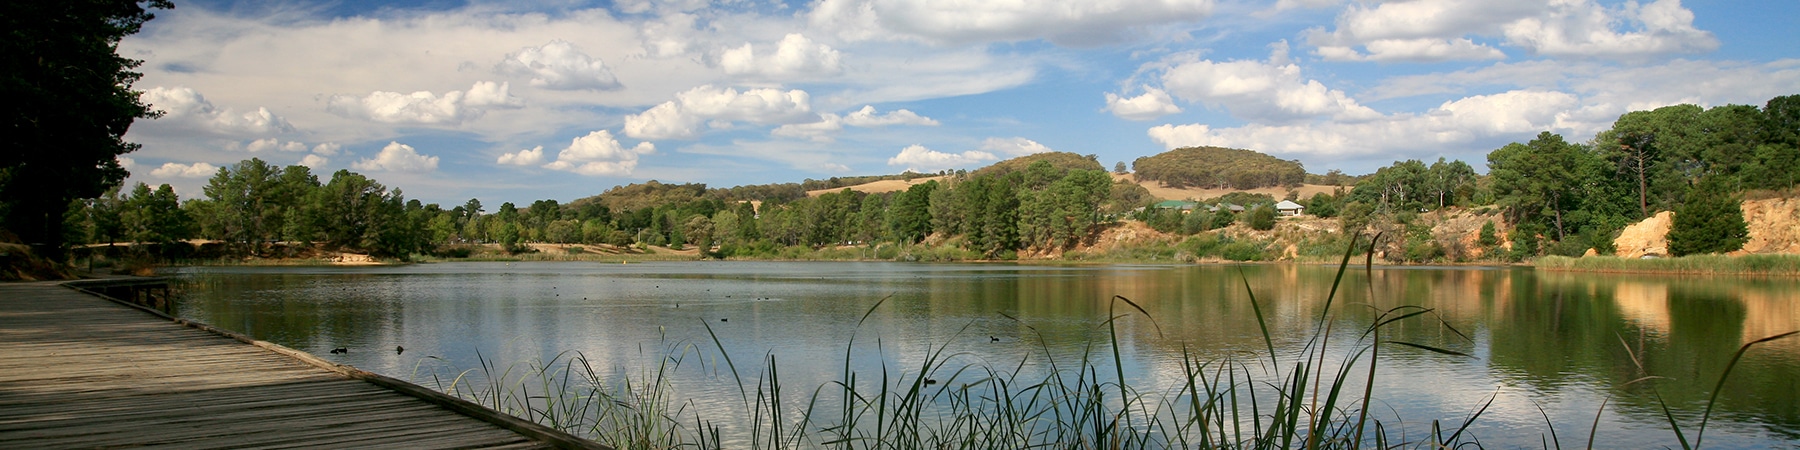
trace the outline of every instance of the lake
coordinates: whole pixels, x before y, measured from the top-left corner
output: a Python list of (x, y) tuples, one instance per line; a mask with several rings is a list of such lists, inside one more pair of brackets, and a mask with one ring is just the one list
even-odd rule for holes
[[(1175, 393), (1184, 378), (1183, 352), (1202, 362), (1267, 363), (1271, 343), (1281, 364), (1291, 364), (1317, 328), (1337, 267), (1298, 265), (1093, 265), (935, 264), (868, 262), (653, 262), (625, 264), (582, 262), (483, 262), (374, 267), (193, 267), (174, 270), (185, 282), (179, 315), (429, 387), (488, 362), (503, 370), (579, 352), (612, 377), (636, 376), (675, 355), (686, 364), (669, 380), (696, 412), (744, 409), (741, 395), (720, 355), (721, 348), (751, 385), (769, 356), (776, 358), (783, 387), (796, 399), (841, 377), (849, 343), (849, 365), (862, 376), (919, 377), (920, 364), (941, 348), (954, 359), (931, 378), (949, 378), (954, 368), (972, 365), (1039, 375), (1089, 356), (1103, 372), (1114, 368), (1110, 314), (1126, 383), (1141, 392)], [(1338, 364), (1379, 311), (1412, 305), (1433, 311), (1383, 328), (1382, 337), (1467, 354), (1461, 357), (1390, 344), (1381, 346), (1371, 416), (1414, 434), (1428, 433), (1432, 419), (1453, 426), (1494, 398), (1470, 430), (1486, 447), (1542, 447), (1551, 421), (1563, 446), (1582, 447), (1598, 412), (1598, 447), (1679, 447), (1657, 397), (1673, 409), (1690, 441), (1722, 370), (1743, 342), (1800, 329), (1800, 280), (1545, 273), (1522, 268), (1360, 267), (1347, 273), (1326, 324), (1333, 329), (1326, 364)], [(1799, 337), (1758, 345), (1732, 371), (1705, 432), (1708, 448), (1763, 448), (1800, 446), (1800, 342)], [(1260, 306), (1270, 339), (1265, 343), (1255, 308)]]

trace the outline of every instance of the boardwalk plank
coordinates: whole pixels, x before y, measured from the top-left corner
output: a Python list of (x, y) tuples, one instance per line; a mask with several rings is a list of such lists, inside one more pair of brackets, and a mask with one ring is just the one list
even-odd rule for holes
[[(405, 439), (419, 439), (423, 437), (453, 432), (464, 428), (453, 421), (440, 419), (410, 421), (405, 423), (385, 422), (364, 422), (348, 424), (339, 427), (304, 430), (292, 430), (283, 433), (246, 437), (234, 437), (186, 442), (187, 448), (285, 448), (311, 446), (329, 446), (386, 437)], [(480, 441), (493, 445), (515, 442), (528, 442), (518, 436), (504, 433), (489, 433), (481, 436)], [(472, 444), (478, 439), (471, 439)]]
[(203, 325), (185, 326), (144, 312), (50, 284), (0, 284), (0, 448), (166, 447), (171, 448), (501, 448), (506, 449), (601, 448), (595, 444), (510, 418), (397, 381), (332, 364), (317, 357), (226, 333), (216, 334)]
[[(103, 402), (90, 401), (73, 404), (41, 405), (34, 408), (18, 408), (0, 415), (0, 430), (13, 429), (28, 426), (47, 426), (57, 420), (95, 420), (115, 416), (134, 416), (144, 414), (167, 413), (173, 410), (187, 409), (204, 411), (217, 408), (222, 404), (249, 406), (272, 404), (295, 405), (336, 402), (366, 398), (376, 395), (393, 393), (369, 391), (344, 392), (331, 391), (295, 390), (279, 394), (251, 391), (240, 393), (201, 394), (182, 397), (171, 395), (142, 395), (131, 397), (116, 397)], [(35, 423), (40, 425), (22, 425), (27, 423)]]

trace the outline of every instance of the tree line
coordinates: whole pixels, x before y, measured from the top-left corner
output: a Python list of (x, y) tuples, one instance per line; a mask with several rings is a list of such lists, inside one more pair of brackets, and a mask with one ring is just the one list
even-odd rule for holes
[(1360, 178), (1351, 192), (1334, 205), (1349, 225), (1366, 224), (1371, 220), (1408, 221), (1415, 212), (1452, 206), (1496, 208), (1513, 229), (1513, 259), (1550, 254), (1577, 256), (1591, 248), (1603, 254), (1612, 252), (1612, 241), (1623, 227), (1661, 211), (1675, 211), (1675, 223), (1668, 238), (1674, 255), (1733, 251), (1741, 246), (1747, 233), (1739, 204), (1744, 190), (1787, 190), (1800, 182), (1800, 94), (1772, 98), (1761, 108), (1745, 105), (1727, 105), (1708, 108), (1685, 104), (1623, 114), (1615, 124), (1586, 143), (1572, 143), (1555, 133), (1543, 132), (1530, 141), (1506, 145), (1487, 154), (1488, 175), (1479, 177), (1462, 161), (1438, 162), (1428, 165), (1416, 160), (1401, 161)]
[[(1200, 210), (1187, 213), (1146, 208), (1153, 200), (1141, 185), (1114, 182), (1092, 155), (1049, 153), (1013, 159), (973, 172), (944, 172), (944, 177), (895, 192), (867, 193), (847, 189), (810, 197), (795, 183), (709, 189), (703, 184), (642, 183), (623, 186), (567, 204), (542, 199), (521, 207), (507, 202), (490, 211), (476, 199), (450, 207), (421, 203), (362, 175), (342, 169), (323, 181), (304, 166), (277, 167), (253, 158), (220, 169), (205, 186), (202, 197), (180, 201), (169, 187), (140, 185), (72, 203), (67, 218), (70, 242), (170, 242), (192, 238), (221, 241), (240, 254), (261, 254), (280, 242), (305, 243), (390, 257), (439, 252), (465, 244), (498, 244), (517, 251), (522, 243), (695, 247), (712, 256), (769, 257), (792, 247), (818, 248), (888, 242), (909, 245), (940, 238), (932, 244), (959, 248), (981, 258), (1009, 258), (1021, 251), (1052, 251), (1080, 246), (1112, 220), (1139, 219), (1164, 232), (1194, 234), (1242, 222), (1254, 229), (1273, 228), (1273, 196), (1238, 193), (1213, 201), (1248, 206), (1244, 212)], [(1707, 109), (1685, 104), (1628, 114), (1587, 143), (1572, 143), (1548, 131), (1527, 142), (1509, 144), (1489, 153), (1485, 177), (1461, 160), (1400, 161), (1358, 178), (1335, 172), (1325, 176), (1350, 185), (1305, 199), (1289, 196), (1316, 216), (1337, 217), (1347, 229), (1391, 228), (1409, 259), (1427, 260), (1444, 254), (1415, 223), (1420, 212), (1456, 207), (1497, 211), (1503, 224), (1511, 225), (1512, 259), (1549, 254), (1577, 255), (1591, 248), (1607, 253), (1618, 230), (1659, 210), (1677, 210), (1672, 246), (1677, 254), (1729, 251), (1741, 245), (1745, 231), (1736, 200), (1745, 189), (1783, 189), (1795, 186), (1800, 165), (1800, 95), (1774, 98), (1761, 108), (1731, 104)], [(1483, 241), (1501, 240), (1489, 225)]]
[(649, 183), (620, 187), (598, 197), (565, 204), (543, 199), (522, 208), (507, 202), (490, 212), (477, 199), (449, 208), (406, 199), (399, 189), (390, 189), (360, 174), (342, 169), (323, 182), (305, 166), (277, 167), (255, 158), (220, 168), (203, 189), (204, 197), (180, 201), (168, 185), (153, 188), (139, 182), (129, 193), (114, 190), (94, 199), (76, 201), (68, 216), (70, 242), (99, 244), (117, 242), (167, 243), (195, 238), (225, 242), (235, 254), (262, 255), (282, 243), (319, 244), (328, 248), (402, 258), (464, 244), (496, 243), (516, 251), (527, 242), (696, 247), (716, 256), (754, 256), (793, 246), (819, 247), (877, 242), (917, 243), (933, 233), (962, 237), (961, 246), (989, 257), (1004, 257), (1020, 249), (1066, 248), (1078, 244), (1106, 220), (1104, 214), (1128, 209), (1131, 203), (1111, 202), (1115, 186), (1105, 171), (1062, 168), (1041, 160), (1020, 171), (954, 175), (950, 182), (929, 181), (898, 192), (870, 194), (847, 189), (812, 197), (769, 196), (759, 201), (725, 200), (733, 190), (708, 191), (703, 185)]
[[(217, 240), (249, 254), (272, 250), (275, 242), (304, 242), (398, 257), (464, 243), (568, 242), (721, 246), (720, 253), (761, 252), (779, 245), (823, 246), (859, 242), (918, 242), (931, 235), (990, 258), (1018, 250), (1066, 248), (1093, 234), (1100, 225), (1151, 200), (1138, 185), (1107, 183), (1093, 155), (1053, 154), (1044, 159), (1002, 162), (1003, 170), (943, 172), (947, 181), (920, 184), (902, 192), (871, 194), (844, 191), (808, 198), (805, 192), (877, 179), (915, 180), (920, 174), (835, 179), (685, 192), (631, 204), (585, 199), (566, 205), (543, 199), (522, 209), (506, 202), (490, 215), (476, 199), (450, 208), (418, 202), (355, 172), (337, 171), (325, 183), (304, 166), (276, 167), (254, 158), (219, 170), (199, 198), (181, 201), (169, 186), (119, 188), (128, 174), (117, 158), (138, 148), (122, 138), (135, 119), (158, 116), (131, 88), (141, 61), (118, 56), (115, 45), (154, 17), (148, 10), (173, 7), (167, 0), (22, 3), (0, 19), (16, 35), (40, 38), (0, 41), (0, 88), (15, 105), (0, 116), (8, 126), (0, 145), (0, 239), (17, 240), (56, 260), (67, 243), (170, 242), (195, 237)], [(1745, 232), (1737, 202), (1745, 189), (1788, 190), (1800, 181), (1800, 96), (1782, 96), (1759, 107), (1678, 105), (1624, 114), (1611, 128), (1580, 144), (1548, 132), (1487, 154), (1488, 175), (1479, 177), (1462, 161), (1401, 161), (1363, 177), (1306, 174), (1300, 164), (1245, 150), (1191, 147), (1136, 160), (1139, 178), (1177, 186), (1253, 188), (1312, 182), (1353, 188), (1305, 200), (1311, 212), (1343, 219), (1346, 230), (1381, 224), (1406, 226), (1409, 244), (1420, 235), (1412, 222), (1419, 211), (1457, 206), (1498, 210), (1511, 226), (1512, 257), (1576, 253), (1592, 247), (1605, 253), (1620, 227), (1661, 210), (1677, 211), (1670, 247), (1676, 254), (1727, 251), (1741, 245)], [(1176, 220), (1147, 209), (1135, 218), (1187, 233), (1231, 223), (1220, 215)], [(1498, 240), (1497, 232), (1483, 232), (1482, 241)]]

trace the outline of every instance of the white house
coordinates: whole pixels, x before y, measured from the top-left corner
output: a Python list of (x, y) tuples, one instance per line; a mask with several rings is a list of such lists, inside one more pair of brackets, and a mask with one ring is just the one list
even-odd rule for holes
[(1304, 214), (1304, 206), (1294, 202), (1286, 200), (1284, 200), (1275, 204), (1275, 209), (1279, 215), (1288, 216), (1298, 216)]

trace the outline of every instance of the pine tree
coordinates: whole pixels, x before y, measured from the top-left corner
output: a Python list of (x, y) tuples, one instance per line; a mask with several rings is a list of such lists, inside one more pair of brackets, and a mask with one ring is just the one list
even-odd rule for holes
[(142, 75), (134, 71), (143, 61), (120, 57), (117, 44), (154, 17), (146, 10), (173, 8), (167, 0), (8, 1), (5, 15), (0, 13), (0, 28), (7, 36), (0, 40), (0, 96), (8, 106), (0, 111), (0, 224), (50, 260), (59, 260), (64, 248), (64, 219), (71, 200), (93, 198), (118, 185), (129, 175), (116, 158), (140, 147), (123, 139), (135, 119), (158, 117), (131, 87)]
[(1677, 208), (1668, 238), (1670, 251), (1675, 256), (1728, 252), (1740, 249), (1747, 238), (1747, 225), (1744, 220), (1739, 198), (1717, 177), (1707, 176), (1690, 192), (1685, 202)]

